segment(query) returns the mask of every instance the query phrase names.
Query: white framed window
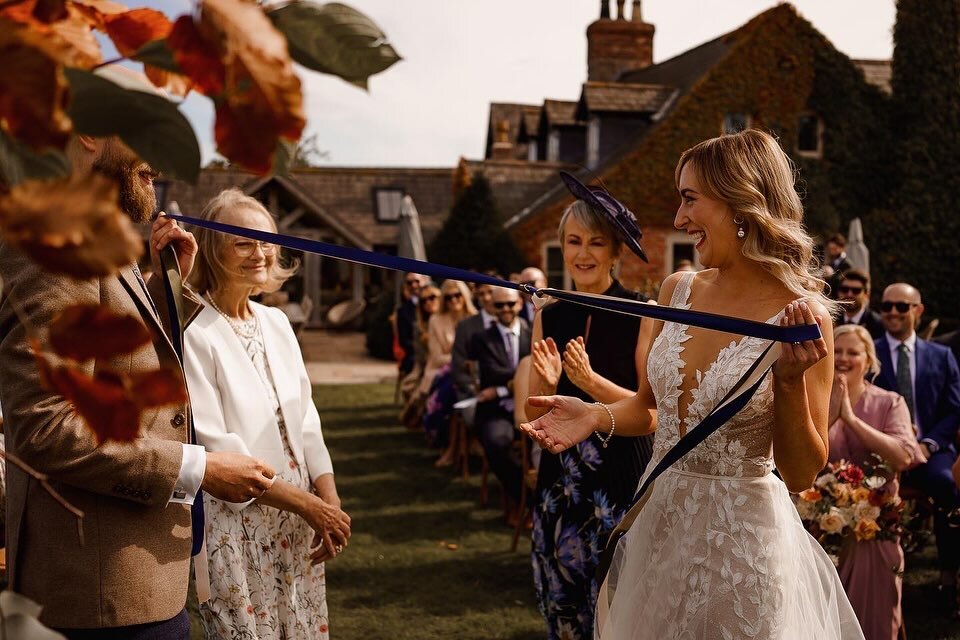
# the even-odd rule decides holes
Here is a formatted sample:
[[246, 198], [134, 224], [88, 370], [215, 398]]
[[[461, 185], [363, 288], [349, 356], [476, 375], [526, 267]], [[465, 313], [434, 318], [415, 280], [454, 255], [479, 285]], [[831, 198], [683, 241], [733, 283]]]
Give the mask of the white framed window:
[[589, 121], [587, 132], [587, 151], [586, 164], [588, 169], [595, 169], [599, 163], [600, 129], [600, 118], [596, 116], [592, 116]]
[[547, 146], [547, 153], [546, 160], [549, 162], [555, 162], [559, 160], [560, 142], [560, 133], [555, 130], [551, 130], [548, 135]]
[[674, 273], [683, 261], [690, 261], [693, 267], [698, 270], [702, 268], [697, 251], [695, 249], [695, 241], [688, 235], [684, 233], [676, 232], [667, 236], [666, 243], [666, 254], [664, 264], [664, 276]]
[[543, 243], [542, 248], [542, 262], [549, 287], [570, 290], [572, 286], [571, 280], [569, 274], [565, 271], [562, 251], [560, 243], [557, 239]]
[[751, 116], [746, 113], [727, 113], [724, 117], [722, 125], [722, 134], [734, 134], [750, 128], [751, 124]]
[[808, 113], [800, 116], [798, 122], [797, 143], [796, 150], [797, 154], [806, 157], [821, 158], [823, 151], [823, 121], [816, 114]]
[[403, 189], [395, 188], [379, 188], [375, 190], [375, 200], [377, 220], [381, 222], [395, 222], [399, 220], [401, 204], [405, 194]]

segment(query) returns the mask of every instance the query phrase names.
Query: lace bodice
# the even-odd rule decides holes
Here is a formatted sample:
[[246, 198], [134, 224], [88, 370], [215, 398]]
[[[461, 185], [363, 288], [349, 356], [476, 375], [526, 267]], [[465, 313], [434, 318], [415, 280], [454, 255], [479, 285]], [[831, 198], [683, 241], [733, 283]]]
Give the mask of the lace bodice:
[[[717, 358], [705, 372], [696, 371], [697, 385], [691, 390], [691, 400], [680, 430], [679, 405], [684, 365], [683, 357], [684, 343], [689, 340], [688, 325], [667, 322], [652, 346], [647, 371], [657, 404], [658, 421], [651, 469], [677, 442], [681, 435], [696, 427], [699, 423], [727, 393], [766, 347], [766, 340], [748, 337], [732, 342], [720, 351]], [[773, 469], [772, 448], [773, 421], [771, 377], [769, 373], [747, 406], [675, 465], [677, 469], [711, 475], [738, 477], [753, 477], [765, 475]], [[690, 271], [680, 279], [672, 297], [671, 306], [687, 309], [691, 283], [695, 274]], [[781, 313], [767, 321], [779, 319]]]

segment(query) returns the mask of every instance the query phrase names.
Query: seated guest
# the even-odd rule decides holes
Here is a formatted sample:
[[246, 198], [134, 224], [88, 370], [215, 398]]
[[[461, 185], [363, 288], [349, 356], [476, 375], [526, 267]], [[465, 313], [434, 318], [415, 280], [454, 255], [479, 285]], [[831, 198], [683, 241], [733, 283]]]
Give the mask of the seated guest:
[[[906, 404], [899, 394], [881, 389], [866, 381], [865, 376], [878, 374], [880, 368], [873, 341], [864, 327], [852, 324], [837, 327], [834, 332], [835, 380], [831, 396], [829, 420], [829, 458], [831, 462], [846, 460], [860, 465], [875, 462], [872, 455], [877, 454], [897, 473], [925, 461], [914, 436]], [[902, 621], [901, 602], [904, 555], [898, 540], [865, 540], [855, 543], [841, 559], [839, 570], [841, 579], [867, 640], [892, 640], [897, 638]], [[898, 490], [898, 474], [887, 483], [885, 490], [895, 495]]]
[[957, 458], [955, 441], [960, 423], [960, 376], [956, 359], [947, 347], [920, 339], [915, 332], [924, 309], [919, 291], [907, 283], [895, 283], [885, 289], [881, 305], [881, 318], [887, 333], [875, 345], [881, 365], [881, 372], [875, 382], [882, 388], [897, 392], [904, 397], [907, 408], [916, 427], [919, 445], [926, 462], [904, 474], [903, 485], [918, 489], [931, 498], [935, 505], [934, 524], [940, 568], [940, 589], [942, 606], [952, 612], [957, 612], [956, 576], [960, 563], [960, 492], [950, 472]]
[[451, 358], [451, 367], [458, 398], [462, 399], [475, 396], [477, 391], [475, 380], [475, 372], [470, 369], [469, 362], [468, 347], [475, 334], [482, 332], [496, 323], [496, 317], [492, 299], [495, 287], [488, 284], [480, 284], [475, 287], [474, 292], [476, 301], [475, 308], [479, 309], [478, 314], [470, 316], [457, 324]]
[[518, 292], [512, 289], [494, 288], [492, 302], [498, 320], [493, 326], [473, 336], [467, 349], [468, 357], [478, 363], [479, 387], [474, 427], [484, 449], [491, 469], [500, 481], [507, 495], [515, 506], [519, 502], [521, 487], [521, 468], [511, 456], [511, 447], [516, 434], [513, 417], [512, 383], [519, 360], [530, 353], [531, 337], [529, 328], [516, 316], [520, 301]]
[[446, 279], [441, 288], [442, 297], [440, 311], [430, 318], [428, 332], [428, 352], [424, 374], [419, 389], [419, 395], [427, 397], [424, 424], [428, 439], [434, 446], [446, 446], [445, 451], [436, 462], [436, 466], [450, 466], [453, 462], [456, 443], [449, 436], [449, 419], [457, 396], [452, 378], [450, 363], [457, 324], [464, 319], [476, 314], [465, 283]]
[[401, 293], [401, 301], [395, 312], [396, 333], [399, 346], [403, 352], [399, 367], [401, 377], [407, 375], [413, 370], [415, 355], [414, 335], [416, 322], [416, 314], [418, 298], [421, 287], [426, 284], [427, 280], [425, 276], [413, 273], [405, 273]]
[[[294, 332], [282, 311], [249, 301], [251, 295], [277, 289], [295, 270], [282, 267], [277, 246], [197, 228], [199, 251], [192, 281], [206, 304], [185, 332], [185, 369], [199, 443], [209, 451], [234, 451], [261, 456], [278, 470], [275, 482], [264, 495], [254, 502], [231, 503], [205, 498], [207, 543], [212, 597], [199, 608], [209, 638], [328, 638], [324, 561], [339, 555], [350, 536], [350, 518], [341, 510], [331, 462], [312, 395], [312, 390]], [[201, 218], [274, 233], [277, 229], [271, 216], [258, 201], [232, 188], [215, 197], [202, 211]]]
[[879, 314], [869, 308], [870, 292], [870, 279], [866, 273], [857, 269], [849, 269], [844, 273], [837, 290], [837, 295], [841, 305], [837, 312], [835, 320], [835, 325], [859, 325], [865, 327], [874, 340], [881, 338], [884, 334], [885, 330]]
[[823, 267], [823, 275], [830, 288], [829, 296], [837, 300], [839, 287], [843, 276], [852, 266], [848, 260], [845, 250], [846, 239], [841, 233], [835, 233], [828, 238], [825, 244], [825, 259]]
[[413, 369], [401, 380], [401, 389], [403, 396], [406, 400], [400, 419], [411, 429], [420, 429], [424, 396], [416, 392], [422, 381], [427, 362], [428, 354], [428, 327], [430, 318], [440, 310], [440, 289], [431, 283], [423, 286], [420, 290], [416, 307], [413, 342], [414, 356]]

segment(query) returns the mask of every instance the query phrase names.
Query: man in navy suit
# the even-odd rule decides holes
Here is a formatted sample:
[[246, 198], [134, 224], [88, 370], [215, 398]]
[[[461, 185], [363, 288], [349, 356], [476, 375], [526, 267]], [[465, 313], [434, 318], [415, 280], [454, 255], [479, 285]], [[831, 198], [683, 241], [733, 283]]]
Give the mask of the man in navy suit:
[[955, 442], [960, 422], [960, 378], [957, 361], [948, 347], [917, 338], [915, 329], [924, 309], [919, 291], [908, 284], [898, 283], [889, 286], [884, 292], [881, 305], [881, 318], [886, 330], [886, 335], [876, 341], [876, 350], [881, 363], [881, 372], [876, 382], [880, 387], [900, 393], [904, 397], [917, 431], [917, 437], [927, 462], [904, 474], [902, 484], [920, 489], [933, 499], [935, 506], [935, 529], [941, 572], [941, 590], [949, 595], [951, 607], [955, 607], [956, 574], [960, 564], [960, 496], [950, 470], [958, 457]]
[[857, 269], [849, 269], [844, 274], [837, 291], [838, 299], [844, 307], [839, 310], [835, 319], [835, 325], [854, 324], [865, 327], [875, 341], [885, 335], [885, 328], [879, 314], [869, 308], [870, 292], [870, 279], [866, 273]]

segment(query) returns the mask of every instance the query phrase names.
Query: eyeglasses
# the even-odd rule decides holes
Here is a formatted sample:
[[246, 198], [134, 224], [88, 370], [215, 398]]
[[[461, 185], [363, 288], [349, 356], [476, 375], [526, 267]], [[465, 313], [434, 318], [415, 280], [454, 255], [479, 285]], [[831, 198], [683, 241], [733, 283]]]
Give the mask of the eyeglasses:
[[241, 240], [234, 242], [233, 246], [236, 255], [241, 258], [247, 258], [253, 255], [257, 247], [259, 247], [264, 256], [272, 256], [276, 254], [277, 250], [277, 245], [275, 244], [251, 240]]
[[853, 286], [841, 285], [837, 288], [839, 293], [847, 293], [855, 295], [858, 295], [864, 291], [864, 288], [861, 286]]
[[889, 312], [895, 308], [898, 313], [906, 313], [912, 308], [917, 306], [917, 303], [884, 301], [880, 305], [881, 312]]
[[514, 308], [517, 301], [513, 301], [509, 302], [493, 302], [495, 308], [500, 309]]
[[458, 292], [459, 293], [444, 294], [444, 297], [443, 295], [445, 301], [450, 301], [458, 299], [462, 299], [462, 294]]

